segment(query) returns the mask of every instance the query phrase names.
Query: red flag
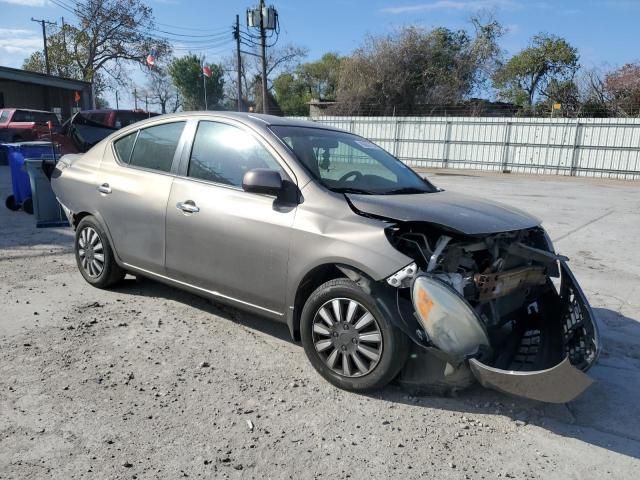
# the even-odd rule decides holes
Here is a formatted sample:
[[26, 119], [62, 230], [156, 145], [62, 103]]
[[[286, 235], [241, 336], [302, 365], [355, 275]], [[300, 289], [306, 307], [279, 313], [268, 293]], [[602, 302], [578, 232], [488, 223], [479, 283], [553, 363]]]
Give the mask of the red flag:
[[148, 66], [153, 67], [155, 64], [155, 58], [153, 54], [151, 52], [146, 58], [146, 64], [147, 62]]
[[210, 66], [204, 65], [202, 69], [203, 73], [203, 75], [209, 78], [212, 76], [212, 71]]

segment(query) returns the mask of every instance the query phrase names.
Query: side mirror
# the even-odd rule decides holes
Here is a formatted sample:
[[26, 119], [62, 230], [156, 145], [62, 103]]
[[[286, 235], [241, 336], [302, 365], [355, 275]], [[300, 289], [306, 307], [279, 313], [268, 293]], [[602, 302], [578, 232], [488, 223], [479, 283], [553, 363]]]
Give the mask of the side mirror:
[[243, 190], [247, 192], [271, 195], [278, 195], [282, 189], [283, 185], [282, 177], [278, 171], [264, 168], [257, 168], [248, 171], [244, 174], [242, 184]]

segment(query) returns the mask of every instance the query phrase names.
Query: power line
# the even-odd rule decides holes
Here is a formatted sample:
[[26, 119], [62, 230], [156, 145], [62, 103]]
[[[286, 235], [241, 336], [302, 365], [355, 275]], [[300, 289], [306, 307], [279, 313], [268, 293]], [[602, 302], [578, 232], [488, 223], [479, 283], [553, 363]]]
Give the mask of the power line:
[[42, 30], [44, 48], [45, 66], [47, 75], [50, 75], [50, 66], [48, 54], [47, 40], [46, 29], [46, 25], [57, 25], [57, 23], [42, 19], [34, 19], [32, 16], [31, 21], [36, 22], [41, 24]]
[[[227, 28], [218, 30], [217, 33], [213, 33], [205, 35], [191, 35], [171, 32], [159, 29], [154, 29], [155, 31], [166, 34], [171, 36], [191, 38], [196, 39], [200, 38], [203, 39], [224, 36], [222, 35], [227, 35], [232, 32]], [[149, 30], [151, 29], [146, 29]]]

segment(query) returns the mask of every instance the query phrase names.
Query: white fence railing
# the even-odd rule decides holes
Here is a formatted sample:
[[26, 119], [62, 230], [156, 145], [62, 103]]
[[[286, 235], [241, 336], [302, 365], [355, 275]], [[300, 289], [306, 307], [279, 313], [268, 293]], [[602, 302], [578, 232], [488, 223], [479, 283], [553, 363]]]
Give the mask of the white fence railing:
[[640, 119], [599, 119], [591, 118], [567, 119], [456, 117], [316, 117], [308, 119], [321, 124], [339, 128], [367, 137], [412, 167], [477, 169], [491, 171], [567, 175], [612, 178], [633, 180], [640, 179]]

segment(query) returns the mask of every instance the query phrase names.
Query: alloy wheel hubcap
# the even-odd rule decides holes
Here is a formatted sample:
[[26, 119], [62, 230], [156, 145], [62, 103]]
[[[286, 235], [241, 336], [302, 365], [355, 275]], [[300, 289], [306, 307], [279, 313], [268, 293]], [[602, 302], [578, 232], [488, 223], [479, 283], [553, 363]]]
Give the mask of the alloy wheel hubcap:
[[373, 315], [361, 304], [353, 299], [343, 298], [335, 298], [322, 305], [315, 314], [312, 327], [312, 336], [315, 348], [326, 365], [334, 372], [345, 377], [358, 377], [366, 375], [376, 367], [382, 355], [383, 342], [379, 324]]
[[105, 261], [102, 240], [94, 228], [87, 226], [81, 230], [78, 242], [78, 253], [83, 270], [91, 277], [95, 278], [101, 275], [104, 269], [104, 265]]

